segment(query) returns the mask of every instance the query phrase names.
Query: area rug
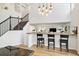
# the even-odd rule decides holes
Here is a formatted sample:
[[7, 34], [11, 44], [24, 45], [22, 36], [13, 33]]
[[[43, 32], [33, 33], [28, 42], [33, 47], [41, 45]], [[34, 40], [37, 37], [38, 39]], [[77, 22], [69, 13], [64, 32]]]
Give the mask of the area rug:
[[29, 56], [33, 54], [35, 52], [33, 50], [25, 49], [12, 46], [8, 46], [6, 47], [0, 48], [0, 56]]

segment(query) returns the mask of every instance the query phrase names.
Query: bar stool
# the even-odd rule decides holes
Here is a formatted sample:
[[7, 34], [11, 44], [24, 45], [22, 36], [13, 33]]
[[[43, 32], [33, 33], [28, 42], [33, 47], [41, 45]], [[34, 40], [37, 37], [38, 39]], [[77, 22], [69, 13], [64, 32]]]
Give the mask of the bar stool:
[[[68, 46], [68, 41], [69, 35], [60, 35], [60, 51], [62, 51], [62, 46], [66, 46], [67, 53], [69, 51]], [[65, 45], [63, 45], [64, 42]]]
[[44, 41], [43, 34], [37, 34], [37, 48], [39, 46], [43, 47], [44, 43]]
[[55, 49], [55, 35], [53, 34], [48, 34], [48, 50], [50, 46], [50, 43], [54, 44], [53, 45], [53, 49]]

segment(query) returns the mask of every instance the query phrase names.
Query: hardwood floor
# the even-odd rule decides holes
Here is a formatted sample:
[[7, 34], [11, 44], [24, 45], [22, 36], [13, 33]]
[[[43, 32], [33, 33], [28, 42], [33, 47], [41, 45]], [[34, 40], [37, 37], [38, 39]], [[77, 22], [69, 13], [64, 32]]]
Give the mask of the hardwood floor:
[[[59, 47], [58, 49], [57, 47], [54, 51], [51, 47], [48, 51], [47, 47], [42, 47], [44, 48], [38, 47], [37, 49], [36, 45], [32, 46], [30, 49], [31, 49], [34, 50], [33, 56], [78, 56], [76, 52], [77, 51], [71, 50], [68, 51], [70, 52], [66, 52], [63, 48], [63, 51], [60, 51]], [[29, 48], [26, 46], [22, 44], [23, 45], [19, 45], [16, 47], [24, 48], [25, 49], [29, 49]]]

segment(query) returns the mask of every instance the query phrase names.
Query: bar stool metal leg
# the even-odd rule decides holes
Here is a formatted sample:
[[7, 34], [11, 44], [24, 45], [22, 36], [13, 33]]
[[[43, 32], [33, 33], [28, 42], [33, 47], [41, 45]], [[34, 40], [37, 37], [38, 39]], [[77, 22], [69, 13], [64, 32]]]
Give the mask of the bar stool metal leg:
[[49, 41], [48, 43], [48, 50], [49, 48]]
[[53, 44], [53, 48], [55, 51], [55, 41]]
[[66, 45], [67, 53], [69, 51], [68, 46], [68, 42]]
[[60, 51], [62, 51], [62, 46], [60, 42]]
[[39, 43], [38, 39], [37, 42], [37, 48], [39, 44]]

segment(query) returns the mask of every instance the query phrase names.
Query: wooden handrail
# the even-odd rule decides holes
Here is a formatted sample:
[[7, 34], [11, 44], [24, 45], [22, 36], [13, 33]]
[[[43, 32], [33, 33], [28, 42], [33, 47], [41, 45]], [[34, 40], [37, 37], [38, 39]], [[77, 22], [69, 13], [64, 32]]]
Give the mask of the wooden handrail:
[[11, 15], [11, 18], [19, 19], [23, 19], [22, 18], [16, 17], [12, 17]]
[[24, 17], [20, 18], [23, 19], [30, 14], [28, 12]]

